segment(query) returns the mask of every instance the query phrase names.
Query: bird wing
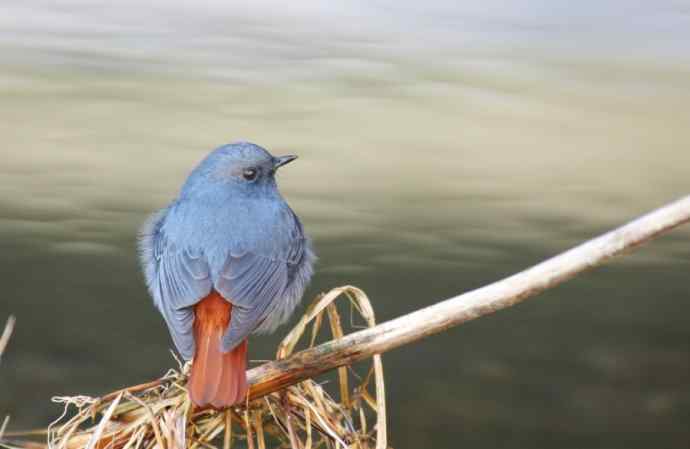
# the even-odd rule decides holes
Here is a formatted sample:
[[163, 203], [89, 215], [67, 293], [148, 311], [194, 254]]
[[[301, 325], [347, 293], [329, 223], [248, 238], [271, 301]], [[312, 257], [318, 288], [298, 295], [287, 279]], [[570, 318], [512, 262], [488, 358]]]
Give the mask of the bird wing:
[[269, 254], [262, 254], [258, 251], [230, 252], [215, 282], [214, 288], [233, 304], [233, 308], [230, 325], [223, 337], [222, 348], [224, 352], [231, 350], [246, 338], [251, 332], [269, 332], [286, 320], [300, 299], [312, 274], [312, 263], [315, 258], [310, 248], [310, 244], [304, 233], [298, 218], [291, 212], [293, 228], [286, 234], [290, 236], [281, 247], [275, 249]]
[[282, 244], [271, 247], [271, 251], [260, 248], [228, 252], [217, 276], [213, 276], [207, 259], [202, 252], [178, 246], [165, 236], [164, 225], [167, 208], [152, 216], [142, 229], [139, 241], [140, 252], [148, 287], [156, 306], [164, 317], [175, 345], [184, 359], [188, 360], [193, 357], [195, 346], [193, 332], [194, 312], [192, 306], [205, 297], [214, 289], [233, 305], [230, 325], [223, 336], [222, 351], [229, 352], [253, 332], [270, 332], [287, 319], [299, 301], [312, 274], [312, 264], [315, 258], [298, 218], [290, 210], [291, 228]]
[[163, 226], [167, 209], [163, 209], [152, 216], [142, 228], [139, 241], [140, 254], [148, 287], [156, 306], [164, 317], [175, 345], [184, 359], [190, 360], [194, 353], [193, 321], [194, 317], [191, 306], [210, 293], [213, 286], [209, 265], [201, 252], [179, 247], [169, 240], [164, 233]]

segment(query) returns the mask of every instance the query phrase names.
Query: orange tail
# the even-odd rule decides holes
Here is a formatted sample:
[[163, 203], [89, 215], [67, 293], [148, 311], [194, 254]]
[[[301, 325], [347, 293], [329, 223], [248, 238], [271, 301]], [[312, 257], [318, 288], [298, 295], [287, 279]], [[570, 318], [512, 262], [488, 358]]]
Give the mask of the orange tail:
[[196, 345], [188, 386], [189, 392], [193, 403], [201, 407], [210, 405], [216, 408], [224, 408], [243, 401], [247, 392], [246, 369], [247, 339], [227, 354], [221, 352], [221, 339], [230, 321], [232, 305], [215, 291], [196, 304], [195, 309], [194, 334]]

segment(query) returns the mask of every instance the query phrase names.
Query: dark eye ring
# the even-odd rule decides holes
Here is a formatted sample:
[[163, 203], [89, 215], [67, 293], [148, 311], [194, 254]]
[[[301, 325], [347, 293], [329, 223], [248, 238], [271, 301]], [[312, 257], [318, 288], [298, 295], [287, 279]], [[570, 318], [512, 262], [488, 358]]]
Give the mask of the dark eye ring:
[[257, 170], [253, 168], [249, 168], [251, 169], [245, 169], [242, 174], [245, 180], [251, 181], [255, 180], [258, 174]]

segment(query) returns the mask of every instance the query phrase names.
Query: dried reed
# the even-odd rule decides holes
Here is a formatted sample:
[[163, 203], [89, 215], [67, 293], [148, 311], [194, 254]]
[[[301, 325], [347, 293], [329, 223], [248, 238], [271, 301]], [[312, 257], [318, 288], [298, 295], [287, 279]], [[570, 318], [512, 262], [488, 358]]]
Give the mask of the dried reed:
[[3, 331], [0, 337], [0, 361], [5, 350], [9, 342], [11, 336], [13, 332], [16, 320], [14, 316], [10, 315], [7, 321]]
[[[116, 391], [99, 398], [79, 396], [53, 398], [54, 402], [65, 404], [64, 412], [46, 431], [47, 441], [43, 449], [199, 449], [218, 448], [229, 449], [236, 445], [252, 449], [264, 449], [269, 447], [302, 449], [331, 448], [386, 449], [386, 416], [383, 371], [380, 355], [375, 355], [359, 377], [352, 366], [342, 367], [337, 371], [338, 386], [330, 394], [323, 385], [311, 379], [223, 411], [211, 409], [199, 410], [191, 405], [185, 387], [190, 364], [181, 365], [156, 381]], [[349, 329], [356, 328], [354, 314], [367, 328], [375, 325], [374, 312], [366, 295], [359, 289], [348, 286], [334, 289], [317, 297], [294, 328], [283, 340], [277, 349], [277, 359], [288, 358], [299, 345], [312, 347], [319, 341], [326, 320], [332, 337], [337, 340], [346, 334], [335, 300], [341, 298], [348, 300], [351, 316]], [[36, 443], [0, 442], [3, 446], [14, 449], [37, 449]]]

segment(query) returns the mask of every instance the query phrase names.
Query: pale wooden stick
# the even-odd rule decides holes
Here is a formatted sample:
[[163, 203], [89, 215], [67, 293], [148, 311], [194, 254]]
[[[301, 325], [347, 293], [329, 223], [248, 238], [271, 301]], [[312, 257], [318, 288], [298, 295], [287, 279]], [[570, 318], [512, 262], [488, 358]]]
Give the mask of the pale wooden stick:
[[10, 315], [7, 321], [4, 329], [0, 337], [0, 359], [8, 343], [14, 329], [16, 318], [12, 315]]
[[547, 289], [555, 286], [590, 268], [601, 264], [613, 257], [638, 246], [690, 220], [690, 195], [654, 211], [610, 232], [591, 240], [519, 273], [481, 288], [449, 299], [398, 318], [297, 353], [285, 359], [266, 363], [249, 371], [248, 380], [252, 399], [268, 394], [338, 367], [358, 361], [440, 332], [465, 322], [516, 304]]

